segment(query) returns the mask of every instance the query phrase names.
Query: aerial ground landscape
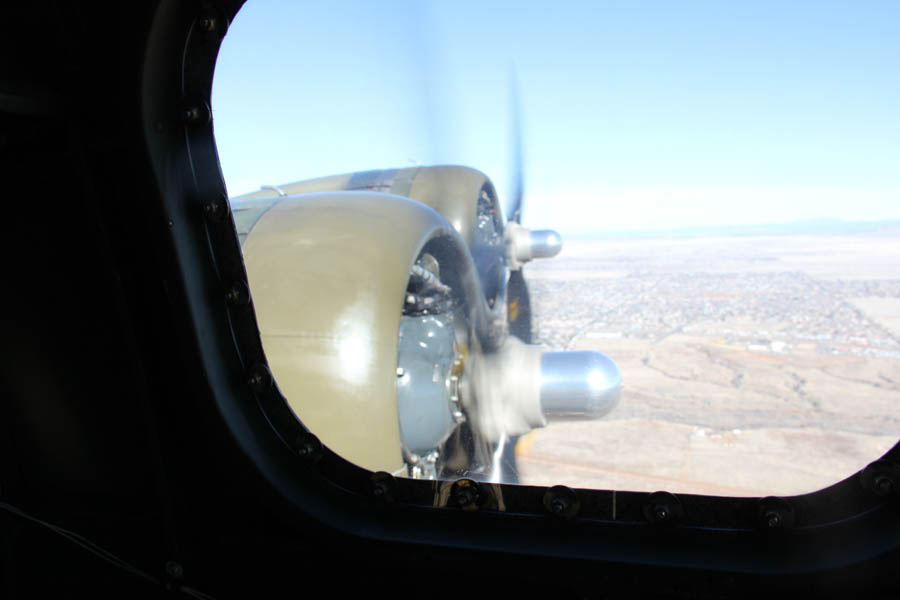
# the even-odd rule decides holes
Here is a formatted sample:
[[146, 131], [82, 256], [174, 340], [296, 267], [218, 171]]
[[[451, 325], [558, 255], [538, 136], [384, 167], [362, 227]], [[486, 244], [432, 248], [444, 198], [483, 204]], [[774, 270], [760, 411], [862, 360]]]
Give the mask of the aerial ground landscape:
[[686, 235], [614, 237], [568, 241], [557, 259], [531, 262], [525, 269], [532, 297], [536, 341], [554, 349], [597, 349], [611, 356], [621, 367], [624, 387], [620, 405], [602, 421], [557, 423], [529, 434], [516, 447], [523, 483], [643, 491], [662, 490], [732, 496], [787, 495], [811, 492], [848, 477], [890, 449], [900, 437], [900, 229], [877, 226], [870, 231], [761, 235]]

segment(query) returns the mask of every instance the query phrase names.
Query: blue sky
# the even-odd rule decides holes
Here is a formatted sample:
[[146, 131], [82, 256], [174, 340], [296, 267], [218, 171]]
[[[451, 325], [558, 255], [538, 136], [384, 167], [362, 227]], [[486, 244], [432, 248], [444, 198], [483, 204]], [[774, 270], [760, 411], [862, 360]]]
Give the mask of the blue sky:
[[774, 222], [825, 217], [859, 220], [900, 218], [900, 3], [826, 2], [552, 2], [350, 2], [308, 3], [249, 0], [231, 25], [219, 57], [213, 91], [214, 124], [223, 170], [231, 195], [254, 190], [260, 186], [356, 170], [440, 163], [467, 164], [488, 173], [503, 197], [511, 182], [510, 71], [514, 65], [520, 90], [526, 188], [524, 224], [575, 232]]

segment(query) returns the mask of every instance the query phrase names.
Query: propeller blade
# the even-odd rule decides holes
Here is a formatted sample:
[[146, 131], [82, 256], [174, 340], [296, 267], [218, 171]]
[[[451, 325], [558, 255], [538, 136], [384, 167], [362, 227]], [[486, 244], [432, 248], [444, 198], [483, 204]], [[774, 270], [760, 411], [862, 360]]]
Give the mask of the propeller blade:
[[512, 183], [510, 190], [511, 204], [510, 202], [509, 220], [521, 224], [521, 218], [523, 206], [524, 186], [524, 171], [523, 166], [520, 94], [515, 68], [510, 68], [510, 104], [511, 152], [511, 162], [510, 167]]

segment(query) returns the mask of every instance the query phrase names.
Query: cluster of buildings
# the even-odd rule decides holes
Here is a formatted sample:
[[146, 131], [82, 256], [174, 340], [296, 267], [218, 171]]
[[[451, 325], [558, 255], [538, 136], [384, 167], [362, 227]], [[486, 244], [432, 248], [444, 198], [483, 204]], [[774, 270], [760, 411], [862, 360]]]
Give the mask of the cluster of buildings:
[[582, 264], [575, 277], [532, 278], [529, 282], [533, 308], [535, 340], [555, 349], [573, 348], [585, 338], [639, 338], [659, 341], [670, 335], [681, 333], [714, 338], [730, 345], [743, 345], [752, 351], [782, 353], [790, 352], [799, 345], [825, 354], [853, 354], [867, 356], [900, 357], [900, 339], [892, 332], [862, 312], [850, 302], [851, 298], [878, 296], [900, 298], [900, 281], [822, 281], [800, 272], [747, 272], [719, 273], [649, 270], [636, 270], [612, 277], [586, 277]]

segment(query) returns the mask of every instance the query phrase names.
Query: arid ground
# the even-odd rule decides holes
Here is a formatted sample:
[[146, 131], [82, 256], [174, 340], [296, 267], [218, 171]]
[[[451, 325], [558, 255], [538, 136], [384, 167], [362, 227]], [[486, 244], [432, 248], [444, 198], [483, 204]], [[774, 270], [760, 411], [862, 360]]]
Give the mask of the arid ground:
[[554, 349], [592, 348], [609, 354], [622, 368], [624, 390], [619, 406], [602, 421], [555, 423], [522, 439], [517, 448], [523, 484], [532, 484], [723, 495], [791, 495], [817, 490], [850, 476], [893, 446], [900, 436], [900, 233], [885, 232], [838, 235], [795, 235], [630, 239], [568, 242], [558, 258], [528, 264], [525, 273], [531, 288], [536, 340]]

